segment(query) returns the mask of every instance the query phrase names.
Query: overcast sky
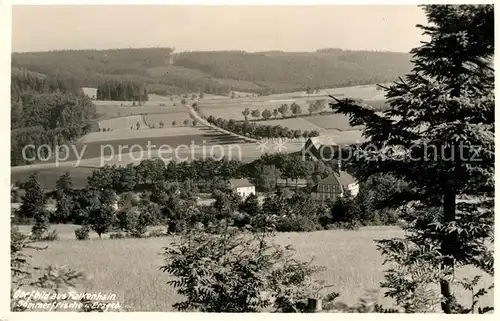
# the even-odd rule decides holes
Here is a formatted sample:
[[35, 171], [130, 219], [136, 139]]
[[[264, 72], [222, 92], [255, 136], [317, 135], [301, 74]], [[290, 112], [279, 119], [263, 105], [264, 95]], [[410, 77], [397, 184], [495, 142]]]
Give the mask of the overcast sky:
[[425, 17], [421, 9], [415, 6], [276, 6], [108, 6], [14, 6], [12, 10], [12, 50], [16, 52], [64, 49], [89, 49], [159, 47], [175, 47], [177, 52], [188, 50], [229, 50], [236, 49], [248, 51], [280, 50], [285, 51], [313, 51], [320, 48], [362, 49], [407, 52], [422, 40], [421, 31], [414, 25], [425, 23]]

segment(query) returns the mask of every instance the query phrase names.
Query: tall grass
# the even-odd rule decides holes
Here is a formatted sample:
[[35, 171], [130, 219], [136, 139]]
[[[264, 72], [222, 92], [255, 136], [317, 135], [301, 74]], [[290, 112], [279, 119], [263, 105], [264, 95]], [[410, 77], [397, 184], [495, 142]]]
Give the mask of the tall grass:
[[[70, 240], [69, 233], [71, 227], [62, 228], [58, 226], [62, 240], [50, 242], [47, 250], [34, 254], [34, 258], [38, 265], [53, 264], [63, 265], [67, 264], [88, 274], [90, 278], [85, 285], [85, 290], [93, 292], [113, 292], [135, 311], [172, 311], [172, 304], [179, 300], [179, 295], [166, 282], [169, 276], [159, 271], [159, 266], [163, 264], [163, 259], [159, 254], [162, 247], [168, 246], [172, 238], [127, 239], [75, 241], [73, 232]], [[373, 240], [398, 236], [402, 236], [403, 232], [395, 227], [372, 227], [354, 231], [322, 231], [307, 233], [279, 233], [274, 241], [282, 245], [291, 245], [297, 249], [297, 257], [306, 260], [314, 259], [314, 264], [328, 268], [317, 277], [335, 286], [329, 290], [342, 293], [339, 300], [352, 305], [370, 289], [379, 289], [379, 282], [383, 280], [384, 268], [381, 257]], [[459, 276], [475, 275], [479, 273], [471, 269], [459, 271]], [[468, 293], [462, 290], [458, 294], [460, 301], [469, 302]], [[481, 299], [482, 303], [493, 305], [493, 293]], [[391, 302], [383, 297], [383, 290], [379, 290], [379, 296], [383, 304], [390, 305]], [[491, 282], [491, 278], [485, 278], [482, 282]]]

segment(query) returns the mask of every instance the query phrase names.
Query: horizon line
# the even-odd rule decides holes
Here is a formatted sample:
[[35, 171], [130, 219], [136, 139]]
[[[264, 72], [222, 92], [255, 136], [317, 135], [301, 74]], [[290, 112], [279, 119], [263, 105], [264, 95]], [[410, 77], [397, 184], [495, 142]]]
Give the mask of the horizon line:
[[102, 48], [100, 49], [94, 48], [74, 49], [76, 48], [60, 49], [39, 50], [27, 51], [11, 51], [11, 54], [43, 53], [62, 52], [92, 51], [107, 51], [130, 50], [166, 49], [171, 49], [174, 54], [177, 54], [191, 52], [238, 52], [254, 54], [255, 53], [270, 53], [274, 52], [285, 53], [318, 53], [319, 50], [332, 50], [358, 52], [370, 52], [389, 53], [410, 54], [410, 51], [407, 52], [403, 51], [397, 51], [374, 49], [347, 49], [336, 47], [325, 47], [312, 50], [294, 51], [290, 51], [274, 49], [251, 51], [240, 49], [225, 49], [201, 50], [197, 49], [189, 50], [183, 50], [175, 53], [175, 46], [171, 47], [165, 46], [149, 46], [147, 47], [138, 47]]

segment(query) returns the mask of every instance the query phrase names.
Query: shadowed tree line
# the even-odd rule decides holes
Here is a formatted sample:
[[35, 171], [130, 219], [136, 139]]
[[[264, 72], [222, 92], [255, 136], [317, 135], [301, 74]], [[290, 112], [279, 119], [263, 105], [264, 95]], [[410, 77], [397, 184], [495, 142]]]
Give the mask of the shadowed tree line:
[[[13, 69], [11, 77], [11, 165], [15, 166], [29, 163], [28, 159], [33, 158], [36, 148], [45, 144], [52, 146], [71, 143], [83, 135], [96, 129], [95, 119], [96, 115], [95, 107], [90, 99], [82, 94], [82, 90], [69, 79], [53, 78], [45, 76], [25, 70]], [[27, 149], [24, 158], [22, 149], [28, 145], [34, 145], [35, 149]], [[48, 156], [45, 149], [42, 157]]]

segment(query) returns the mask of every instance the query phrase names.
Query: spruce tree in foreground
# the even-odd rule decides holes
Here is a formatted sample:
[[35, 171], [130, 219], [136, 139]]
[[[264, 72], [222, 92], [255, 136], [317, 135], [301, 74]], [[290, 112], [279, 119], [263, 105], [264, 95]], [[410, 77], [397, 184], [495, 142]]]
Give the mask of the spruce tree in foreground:
[[494, 50], [494, 10], [492, 5], [423, 5], [430, 26], [421, 26], [429, 40], [412, 51], [414, 67], [410, 74], [384, 89], [391, 109], [380, 115], [350, 99], [336, 99], [331, 105], [335, 112], [349, 115], [351, 125], [365, 125], [364, 134], [368, 141], [357, 148], [353, 162], [359, 169], [358, 178], [364, 180], [377, 174], [390, 174], [409, 184], [409, 191], [386, 200], [381, 205], [394, 207], [405, 206], [409, 224], [405, 238], [381, 241], [379, 246], [386, 258], [397, 266], [387, 270], [385, 286], [391, 289], [386, 293], [411, 312], [420, 312], [415, 293], [427, 293], [417, 284], [439, 282], [442, 310], [446, 313], [472, 312], [457, 303], [451, 285], [458, 282], [454, 273], [457, 268], [467, 265], [475, 266], [493, 275], [493, 255], [487, 244], [493, 242], [494, 152], [494, 72], [492, 65]]

